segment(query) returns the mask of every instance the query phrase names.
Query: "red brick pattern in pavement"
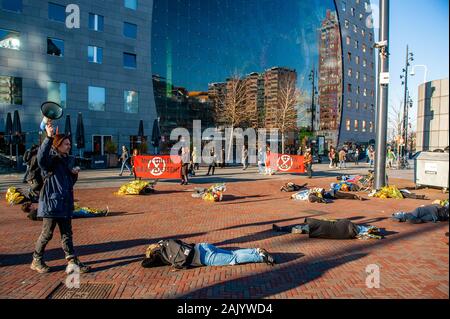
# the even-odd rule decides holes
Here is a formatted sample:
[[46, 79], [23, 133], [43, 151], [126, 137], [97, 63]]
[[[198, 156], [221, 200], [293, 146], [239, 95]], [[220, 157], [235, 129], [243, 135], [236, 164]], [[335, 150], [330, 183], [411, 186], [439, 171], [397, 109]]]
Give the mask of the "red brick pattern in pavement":
[[[396, 223], [387, 219], [393, 211], [406, 211], [432, 201], [380, 199], [362, 201], [337, 200], [331, 204], [308, 203], [289, 200], [290, 194], [278, 191], [282, 181], [262, 181], [229, 183], [224, 202], [212, 203], [192, 198], [187, 191], [195, 186], [159, 185], [156, 193], [148, 196], [119, 197], [113, 194], [116, 189], [84, 189], [75, 191], [80, 204], [95, 207], [109, 206], [111, 213], [108, 217], [89, 219], [74, 219], [73, 224], [76, 249], [82, 260], [92, 266], [94, 271], [81, 277], [81, 282], [114, 283], [111, 298], [449, 298], [449, 254], [444, 235], [448, 230], [448, 223], [411, 225], [406, 223]], [[0, 221], [0, 298], [44, 298], [65, 279], [64, 270], [65, 265], [57, 231], [48, 246], [45, 258], [54, 271], [48, 274], [41, 275], [28, 269], [34, 244], [40, 232], [41, 223], [29, 221], [18, 206], [7, 207], [2, 193]], [[263, 247], [273, 253], [279, 263], [273, 267], [262, 264], [252, 264], [222, 267], [205, 267], [173, 272], [167, 267], [144, 269], [140, 265], [147, 244], [174, 236], [188, 242], [209, 242], [225, 248]], [[271, 231], [272, 222], [281, 225], [301, 223], [306, 215], [324, 218], [352, 218], [355, 223], [365, 222], [387, 229], [388, 235], [384, 240], [335, 240], [309, 239], [306, 235], [279, 233]], [[366, 288], [366, 267], [369, 263], [380, 266], [381, 281], [379, 290]], [[334, 178], [319, 178], [311, 180], [296, 178], [297, 183], [307, 182], [312, 186], [327, 187]], [[434, 199], [447, 197], [437, 190], [418, 190]], [[394, 180], [400, 186], [408, 186], [408, 181]]]

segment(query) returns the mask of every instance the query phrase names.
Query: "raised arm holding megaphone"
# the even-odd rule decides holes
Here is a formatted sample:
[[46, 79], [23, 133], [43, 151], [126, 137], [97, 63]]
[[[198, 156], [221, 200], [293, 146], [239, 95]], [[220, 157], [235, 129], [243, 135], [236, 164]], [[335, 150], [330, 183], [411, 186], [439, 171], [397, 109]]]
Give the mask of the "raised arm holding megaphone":
[[48, 102], [44, 102], [41, 106], [41, 110], [43, 117], [43, 118], [40, 124], [40, 128], [42, 131], [46, 131], [46, 126], [48, 122], [52, 120], [56, 120], [62, 117], [63, 115], [63, 110], [61, 106], [55, 102], [47, 101]]

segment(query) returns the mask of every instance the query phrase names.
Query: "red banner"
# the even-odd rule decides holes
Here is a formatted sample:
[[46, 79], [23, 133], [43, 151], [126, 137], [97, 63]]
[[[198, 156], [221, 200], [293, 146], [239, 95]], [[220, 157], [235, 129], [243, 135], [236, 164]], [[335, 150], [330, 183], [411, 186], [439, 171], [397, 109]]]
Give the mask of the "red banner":
[[269, 161], [268, 163], [271, 169], [279, 173], [304, 173], [305, 171], [304, 160], [304, 156], [285, 154], [270, 153], [269, 157]]
[[138, 177], [152, 179], [177, 179], [181, 178], [181, 160], [178, 156], [174, 156], [175, 163], [173, 162], [170, 155], [156, 155], [154, 156], [138, 156], [134, 157], [134, 165], [137, 178]]

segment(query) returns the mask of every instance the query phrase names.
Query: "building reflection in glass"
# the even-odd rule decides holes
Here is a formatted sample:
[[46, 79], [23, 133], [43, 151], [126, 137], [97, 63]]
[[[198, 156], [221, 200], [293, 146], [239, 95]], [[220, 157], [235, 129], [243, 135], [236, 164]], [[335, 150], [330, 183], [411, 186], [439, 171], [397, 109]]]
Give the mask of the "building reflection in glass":
[[[180, 126], [192, 129], [192, 119], [202, 119], [202, 128], [224, 125], [221, 119], [220, 99], [227, 100], [227, 89], [237, 74], [245, 84], [245, 107], [251, 109], [254, 114], [245, 124], [250, 127], [273, 127], [274, 108], [276, 108], [279, 85], [286, 78], [294, 79], [300, 92], [297, 108], [297, 127], [305, 126], [310, 122], [311, 92], [311, 84], [307, 77], [313, 68], [319, 68], [319, 104], [324, 103], [324, 119], [340, 111], [339, 89], [342, 85], [341, 77], [340, 36], [336, 18], [335, 3], [331, 0], [287, 0], [283, 1], [253, 0], [240, 1], [228, 0], [167, 0], [154, 2], [152, 24], [152, 68], [155, 101], [163, 136], [166, 141], [172, 128]], [[340, 120], [335, 117], [332, 122], [320, 127], [338, 130]], [[324, 27], [330, 36], [324, 44], [321, 33]], [[329, 49], [325, 55], [321, 52], [325, 49], [324, 45]], [[328, 110], [331, 115], [325, 115]], [[330, 48], [331, 43], [336, 47]]]

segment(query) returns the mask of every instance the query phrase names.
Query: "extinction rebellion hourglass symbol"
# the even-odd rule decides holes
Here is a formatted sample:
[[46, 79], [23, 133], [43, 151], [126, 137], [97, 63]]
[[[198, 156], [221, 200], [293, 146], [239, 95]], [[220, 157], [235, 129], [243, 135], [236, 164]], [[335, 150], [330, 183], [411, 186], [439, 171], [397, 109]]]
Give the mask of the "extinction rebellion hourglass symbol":
[[293, 165], [293, 159], [288, 155], [282, 155], [278, 160], [277, 164], [280, 171], [286, 171], [290, 170]]
[[165, 172], [166, 168], [166, 164], [164, 160], [160, 157], [156, 157], [149, 161], [148, 164], [148, 168], [151, 174], [155, 176], [159, 176], [163, 174]]

